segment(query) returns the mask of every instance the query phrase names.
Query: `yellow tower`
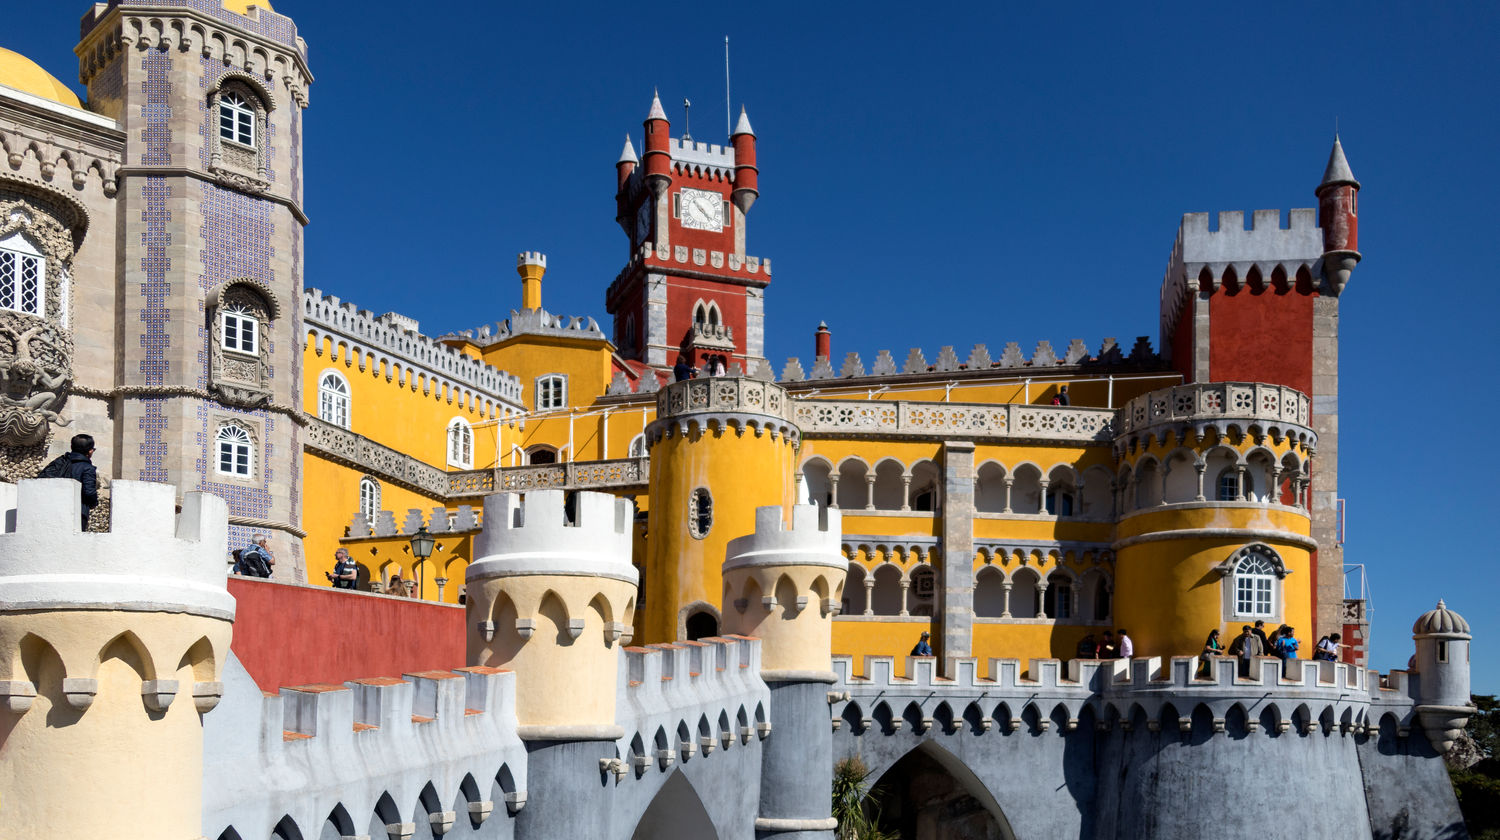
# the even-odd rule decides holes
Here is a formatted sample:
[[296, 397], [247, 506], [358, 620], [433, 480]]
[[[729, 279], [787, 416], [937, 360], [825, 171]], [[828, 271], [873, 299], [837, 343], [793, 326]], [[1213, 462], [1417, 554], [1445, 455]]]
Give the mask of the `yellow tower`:
[[221, 669], [229, 648], [235, 603], [225, 589], [227, 509], [221, 498], [195, 492], [185, 494], [179, 517], [171, 485], [122, 481], [113, 483], [111, 533], [79, 533], [79, 484], [54, 478], [0, 486], [0, 506], [14, 514], [14, 527], [0, 537], [0, 668], [8, 669], [8, 679], [0, 682], [6, 701], [0, 713], [0, 822], [7, 837], [100, 837], [121, 835], [181, 840], [202, 837], [203, 715], [215, 707], [222, 692]]
[[561, 490], [530, 490], [523, 499], [515, 494], [496, 494], [485, 498], [483, 530], [475, 539], [475, 560], [467, 569], [468, 664], [514, 669], [523, 676], [516, 688], [518, 735], [527, 740], [590, 740], [619, 738], [621, 731], [614, 721], [619, 648], [630, 641], [638, 575], [631, 561], [632, 520], [630, 503], [604, 493], [580, 492], [567, 502]]
[[523, 252], [518, 255], [517, 270], [522, 279], [522, 309], [527, 310], [540, 310], [542, 306], [542, 280], [546, 272], [547, 260], [546, 255], [539, 252]]
[[677, 382], [663, 389], [657, 397], [657, 419], [645, 432], [651, 461], [648, 537], [638, 635], [648, 643], [700, 638], [720, 633], [721, 567], [730, 538], [754, 532], [757, 507], [768, 505], [785, 506], [795, 501], [794, 464], [801, 433], [788, 419], [787, 393], [774, 383], [739, 377], [710, 377]]
[[1315, 436], [1308, 424], [1310, 399], [1292, 388], [1254, 383], [1212, 383], [1163, 389], [1138, 397], [1126, 406], [1115, 444], [1121, 466], [1116, 481], [1118, 519], [1114, 609], [1117, 625], [1129, 630], [1139, 656], [1197, 653], [1210, 629], [1218, 628], [1226, 645], [1247, 624], [1264, 620], [1269, 631], [1283, 624], [1295, 626], [1304, 637], [1313, 631], [1314, 554], [1316, 547], [1306, 502]]

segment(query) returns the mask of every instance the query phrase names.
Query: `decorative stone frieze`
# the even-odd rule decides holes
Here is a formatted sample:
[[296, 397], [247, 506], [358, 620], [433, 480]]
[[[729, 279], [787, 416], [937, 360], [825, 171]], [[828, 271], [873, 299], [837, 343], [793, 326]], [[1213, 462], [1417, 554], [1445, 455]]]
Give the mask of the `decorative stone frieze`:
[[1017, 405], [992, 405], [899, 401], [871, 401], [795, 400], [792, 405], [792, 418], [806, 435], [861, 435], [939, 439], [949, 437], [987, 441], [996, 440], [1048, 440], [1100, 443], [1109, 441], [1114, 410], [1089, 408]]
[[645, 433], [648, 447], [664, 437], [689, 434], [690, 430], [733, 429], [739, 435], [751, 430], [757, 435], [767, 434], [780, 435], [795, 441], [800, 439], [800, 431], [787, 416], [788, 402], [786, 391], [774, 383], [743, 377], [723, 376], [693, 379], [674, 383], [663, 388], [657, 395], [657, 420], [650, 424]]
[[303, 441], [305, 447], [337, 462], [374, 474], [383, 479], [430, 495], [435, 498], [447, 498], [450, 479], [445, 471], [347, 430], [314, 418], [309, 418]]
[[1311, 427], [1311, 398], [1294, 389], [1265, 383], [1221, 382], [1160, 389], [1133, 399], [1120, 410], [1115, 424], [1116, 446], [1128, 449], [1139, 439], [1189, 427], [1200, 433], [1212, 427], [1222, 434], [1237, 430], [1239, 434], [1271, 436], [1274, 440], [1289, 438], [1309, 448], [1316, 448], [1317, 435]]

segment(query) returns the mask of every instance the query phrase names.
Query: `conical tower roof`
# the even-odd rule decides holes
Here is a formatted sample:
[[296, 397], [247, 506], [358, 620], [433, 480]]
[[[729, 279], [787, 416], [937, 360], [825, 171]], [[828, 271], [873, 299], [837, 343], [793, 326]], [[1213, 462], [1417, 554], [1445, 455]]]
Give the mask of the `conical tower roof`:
[[1358, 189], [1360, 185], [1353, 175], [1346, 158], [1340, 140], [1336, 137], [1324, 175], [1318, 189], [1335, 185], [1348, 184]]
[[629, 134], [627, 133], [622, 151], [617, 163], [639, 163], [638, 158]]
[[756, 136], [748, 117], [745, 109], [742, 105], [742, 111], [735, 128], [731, 136], [744, 135]]
[[657, 91], [653, 91], [653, 100], [648, 115], [647, 120], [661, 120], [666, 121], [667, 117], [659, 99], [659, 95]]

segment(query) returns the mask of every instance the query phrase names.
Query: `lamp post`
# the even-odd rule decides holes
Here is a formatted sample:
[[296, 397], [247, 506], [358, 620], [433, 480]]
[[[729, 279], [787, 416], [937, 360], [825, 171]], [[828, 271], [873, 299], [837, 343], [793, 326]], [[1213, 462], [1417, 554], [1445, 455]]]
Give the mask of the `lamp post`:
[[[417, 565], [426, 560], [431, 556], [436, 541], [425, 525], [420, 527], [418, 531], [410, 537], [409, 542], [412, 555]], [[423, 576], [419, 574], [419, 599], [425, 598], [425, 582]]]

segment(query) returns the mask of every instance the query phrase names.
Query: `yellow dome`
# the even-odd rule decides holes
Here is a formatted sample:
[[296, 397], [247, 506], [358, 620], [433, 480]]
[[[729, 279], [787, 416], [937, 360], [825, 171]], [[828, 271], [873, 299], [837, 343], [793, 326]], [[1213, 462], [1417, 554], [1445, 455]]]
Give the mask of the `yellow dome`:
[[0, 84], [62, 104], [77, 108], [82, 108], [80, 100], [73, 91], [34, 62], [19, 53], [0, 47]]
[[222, 0], [222, 7], [228, 10], [241, 15], [247, 15], [250, 6], [257, 6], [268, 11], [274, 11], [272, 4], [267, 0]]

